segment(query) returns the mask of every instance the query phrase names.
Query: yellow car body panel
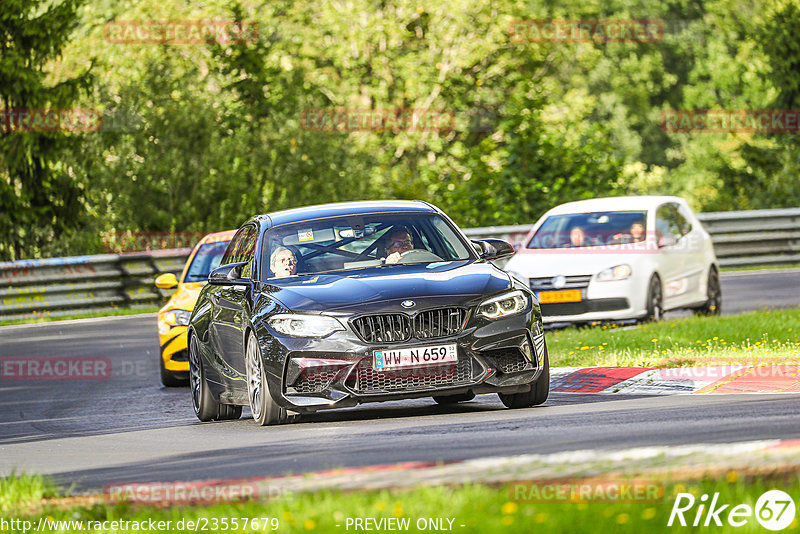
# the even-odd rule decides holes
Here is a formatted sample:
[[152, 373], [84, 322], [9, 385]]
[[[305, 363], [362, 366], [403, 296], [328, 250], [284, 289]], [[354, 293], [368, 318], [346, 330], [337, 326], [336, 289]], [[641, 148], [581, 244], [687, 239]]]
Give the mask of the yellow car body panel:
[[178, 279], [178, 284], [173, 294], [164, 306], [159, 310], [157, 321], [161, 356], [164, 370], [175, 373], [188, 373], [189, 369], [187, 345], [187, 325], [169, 325], [166, 318], [169, 312], [182, 311], [192, 311], [202, 288], [206, 285], [207, 281], [190, 282], [186, 280], [189, 269], [202, 246], [214, 243], [228, 243], [235, 234], [235, 230], [221, 232], [205, 235], [192, 250]]

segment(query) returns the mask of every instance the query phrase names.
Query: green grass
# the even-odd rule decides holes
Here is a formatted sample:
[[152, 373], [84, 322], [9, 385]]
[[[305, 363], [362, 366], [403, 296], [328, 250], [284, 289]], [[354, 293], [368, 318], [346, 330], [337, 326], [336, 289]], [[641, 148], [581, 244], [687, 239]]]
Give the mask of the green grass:
[[0, 517], [4, 512], [12, 511], [30, 506], [39, 503], [42, 499], [52, 497], [57, 495], [57, 489], [53, 483], [46, 478], [40, 476], [22, 475], [13, 474], [6, 478], [0, 478]]
[[[800, 501], [800, 475], [796, 472], [779, 476], [742, 477], [734, 471], [722, 478], [681, 481], [661, 481], [653, 478], [647, 479], [663, 488], [663, 497], [647, 502], [574, 502], [566, 499], [531, 501], [530, 485], [521, 493], [509, 486], [494, 487], [478, 484], [468, 484], [456, 487], [436, 486], [403, 491], [388, 490], [348, 493], [330, 491], [282, 496], [273, 500], [184, 507], [152, 507], [104, 503], [80, 504], [80, 500], [47, 500], [32, 507], [30, 498], [46, 494], [41, 489], [49, 485], [39, 478], [38, 489], [29, 489], [35, 478], [25, 477], [25, 483], [17, 482], [14, 476], [0, 486], [0, 519], [23, 518], [37, 524], [41, 517], [55, 528], [58, 521], [83, 521], [83, 532], [97, 531], [88, 521], [171, 521], [171, 531], [181, 531], [174, 527], [180, 521], [198, 521], [212, 532], [254, 532], [251, 522], [245, 527], [223, 529], [221, 519], [240, 518], [256, 518], [262, 527], [269, 518], [274, 518], [277, 532], [355, 532], [354, 527], [346, 528], [348, 518], [407, 518], [410, 522], [410, 531], [416, 531], [416, 522], [422, 518], [452, 518], [453, 531], [468, 533], [512, 533], [535, 530], [548, 533], [619, 532], [661, 532], [671, 530], [666, 526], [677, 493], [689, 493], [698, 497], [719, 492], [718, 503], [735, 505], [743, 503], [752, 506], [763, 492], [770, 489], [781, 489]], [[710, 528], [715, 532], [764, 532], [754, 517], [739, 529], [728, 526]], [[797, 518], [784, 532], [798, 532]], [[677, 528], [681, 531], [701, 532], [702, 528]], [[684, 516], [692, 522], [696, 506]], [[76, 531], [79, 527], [74, 523], [63, 532]]]
[[572, 328], [549, 332], [547, 337], [551, 366], [622, 366], [677, 367], [712, 365], [771, 365], [800, 363], [800, 308], [748, 313], [734, 316], [710, 317], [692, 317], [639, 325], [630, 329], [611, 324], [585, 328]]
[[0, 320], [0, 326], [23, 324], [32, 324], [77, 319], [117, 316], [131, 315], [157, 312], [161, 306], [144, 306], [146, 307], [128, 308], [113, 308], [101, 311], [82, 313], [78, 313], [60, 316], [43, 316], [39, 317], [15, 320]]
[[731, 267], [722, 267], [720, 272], [736, 272], [743, 271], [766, 270], [777, 270], [796, 269], [800, 267], [800, 263], [796, 263], [794, 264], [772, 264], [751, 266]]

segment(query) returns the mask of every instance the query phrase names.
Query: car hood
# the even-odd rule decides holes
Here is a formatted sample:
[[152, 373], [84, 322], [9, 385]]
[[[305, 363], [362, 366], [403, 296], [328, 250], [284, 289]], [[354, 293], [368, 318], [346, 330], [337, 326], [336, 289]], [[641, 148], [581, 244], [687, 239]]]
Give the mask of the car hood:
[[529, 252], [515, 254], [505, 266], [505, 270], [519, 274], [529, 278], [562, 275], [566, 276], [583, 275], [592, 275], [614, 266], [624, 264], [635, 266], [654, 258], [654, 254], [624, 252], [616, 250], [608, 250], [598, 253], [548, 250], [534, 253]]
[[491, 264], [482, 262], [458, 261], [426, 264], [392, 266], [316, 275], [307, 275], [267, 285], [263, 290], [292, 310], [313, 311], [379, 311], [390, 305], [396, 306], [397, 301], [417, 299], [420, 306], [460, 303], [480, 295], [490, 295], [512, 287], [508, 275]]

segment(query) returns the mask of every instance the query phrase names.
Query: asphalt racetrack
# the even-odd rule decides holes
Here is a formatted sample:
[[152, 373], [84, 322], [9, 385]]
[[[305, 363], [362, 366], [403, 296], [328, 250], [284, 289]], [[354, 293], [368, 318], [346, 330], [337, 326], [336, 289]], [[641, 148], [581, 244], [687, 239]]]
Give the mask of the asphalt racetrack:
[[[0, 358], [92, 357], [109, 359], [112, 376], [96, 380], [0, 380], [0, 477], [14, 470], [53, 475], [58, 482], [75, 484], [76, 490], [98, 490], [108, 483], [215, 479], [293, 474], [333, 468], [412, 461], [437, 461], [586, 449], [623, 449], [628, 447], [800, 438], [800, 395], [707, 395], [647, 396], [552, 394], [545, 406], [522, 410], [505, 410], [495, 395], [484, 395], [456, 407], [438, 406], [430, 399], [373, 404], [308, 416], [290, 424], [265, 428], [255, 426], [247, 409], [239, 421], [202, 424], [194, 416], [187, 388], [163, 388], [158, 380], [158, 344], [153, 314], [0, 328]], [[800, 301], [800, 269], [796, 270], [723, 273], [724, 313], [771, 308], [796, 307]]]

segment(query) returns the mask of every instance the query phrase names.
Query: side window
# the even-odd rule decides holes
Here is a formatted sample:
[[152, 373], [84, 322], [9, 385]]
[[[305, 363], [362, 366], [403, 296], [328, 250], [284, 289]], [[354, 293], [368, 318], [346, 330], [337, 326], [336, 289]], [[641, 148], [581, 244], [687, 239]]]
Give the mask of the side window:
[[678, 225], [680, 229], [680, 235], [683, 236], [687, 235], [692, 230], [692, 226], [687, 216], [685, 216], [685, 208], [684, 208], [678, 204], [675, 204], [676, 214], [676, 220]]
[[656, 237], [659, 242], [664, 235], [673, 235], [677, 240], [677, 235], [673, 234], [671, 227], [672, 211], [669, 204], [666, 204], [659, 207], [656, 213]]
[[225, 265], [235, 262], [235, 253], [236, 249], [246, 230], [246, 227], [238, 231], [231, 240], [221, 260], [220, 265]]
[[663, 236], [671, 236], [677, 241], [691, 231], [691, 225], [687, 219], [679, 212], [679, 208], [677, 204], [671, 203], [662, 206], [658, 208], [656, 226], [657, 235], [659, 239]]
[[247, 262], [247, 263], [242, 270], [242, 277], [247, 278], [251, 277], [253, 259], [254, 259], [257, 231], [254, 226], [248, 226], [244, 228], [234, 255], [234, 262]]

